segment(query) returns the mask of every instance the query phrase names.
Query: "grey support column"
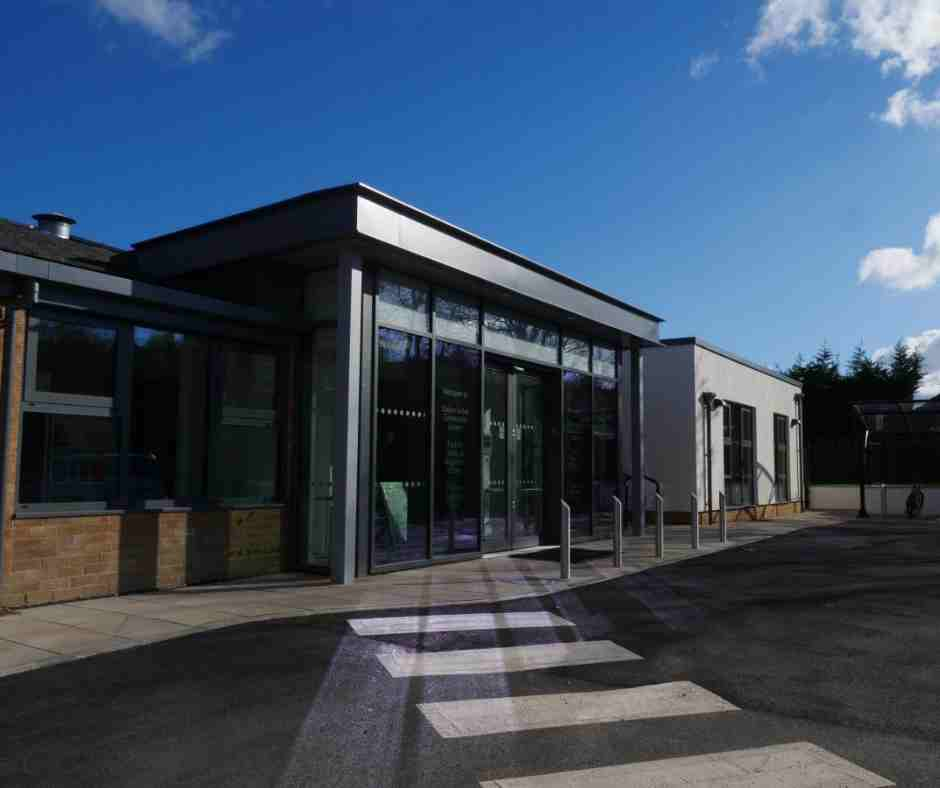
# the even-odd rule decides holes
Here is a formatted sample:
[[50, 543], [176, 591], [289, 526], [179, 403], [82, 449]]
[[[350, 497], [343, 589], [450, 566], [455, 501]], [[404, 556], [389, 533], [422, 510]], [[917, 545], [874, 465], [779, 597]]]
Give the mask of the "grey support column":
[[339, 260], [337, 279], [337, 345], [336, 390], [334, 494], [335, 518], [332, 544], [331, 567], [333, 578], [337, 583], [346, 584], [353, 582], [355, 573], [358, 482], [360, 381], [363, 273], [361, 258], [357, 255], [344, 253]]
[[645, 501], [644, 497], [645, 477], [645, 437], [644, 410], [643, 359], [639, 342], [634, 339], [630, 354], [630, 408], [631, 430], [631, 487], [630, 496], [632, 531], [633, 536], [643, 536], [645, 528]]

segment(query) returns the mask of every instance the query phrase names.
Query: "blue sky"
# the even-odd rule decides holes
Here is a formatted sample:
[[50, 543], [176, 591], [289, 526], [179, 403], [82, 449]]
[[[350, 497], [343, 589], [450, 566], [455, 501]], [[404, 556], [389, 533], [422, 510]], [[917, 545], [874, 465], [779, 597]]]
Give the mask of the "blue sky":
[[11, 4], [5, 13], [3, 167], [0, 215], [23, 222], [39, 210], [61, 210], [78, 218], [77, 234], [122, 244], [321, 187], [362, 180], [666, 318], [664, 336], [697, 335], [762, 363], [789, 365], [799, 351], [809, 356], [825, 340], [846, 359], [858, 341], [874, 352], [902, 337], [926, 351], [933, 376], [927, 393], [940, 392], [940, 5], [934, 0], [673, 0], [657, 3], [313, 2], [229, 0], [40, 0]]

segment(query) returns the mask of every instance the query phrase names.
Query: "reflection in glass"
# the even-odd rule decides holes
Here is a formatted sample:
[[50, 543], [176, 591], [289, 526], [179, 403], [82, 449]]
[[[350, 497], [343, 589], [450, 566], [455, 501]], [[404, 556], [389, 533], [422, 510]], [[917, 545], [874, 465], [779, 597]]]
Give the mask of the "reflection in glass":
[[600, 378], [594, 378], [594, 412], [593, 416], [594, 434], [594, 513], [593, 536], [608, 536], [613, 523], [613, 506], [612, 497], [617, 494], [618, 457], [617, 452], [617, 381]]
[[31, 320], [31, 325], [38, 337], [37, 349], [36, 390], [44, 392], [90, 396], [112, 397], [114, 388], [114, 353], [117, 333], [116, 329], [83, 325], [40, 318]]
[[579, 535], [589, 535], [591, 528], [591, 466], [592, 414], [591, 406], [592, 380], [590, 376], [575, 372], [565, 371], [564, 376], [564, 442], [565, 488], [564, 497], [571, 509], [571, 524], [572, 532]]
[[734, 403], [726, 403], [723, 408], [724, 424], [724, 457], [725, 491], [728, 506], [752, 505], [754, 501], [754, 412], [752, 408]]
[[586, 340], [567, 335], [562, 338], [562, 363], [565, 367], [586, 372], [590, 371], [591, 352], [590, 343]]
[[785, 415], [774, 414], [774, 447], [775, 469], [775, 497], [777, 502], [784, 502], [790, 500], [789, 481], [789, 420]]
[[277, 449], [278, 445], [276, 407], [277, 359], [273, 353], [231, 346], [221, 349], [221, 407], [211, 434], [209, 496], [239, 503], [269, 503], [276, 501]]
[[377, 481], [374, 532], [374, 560], [377, 565], [427, 559], [429, 454], [430, 339], [381, 327], [378, 333], [378, 379], [377, 383], [376, 464]]
[[439, 341], [436, 346], [435, 513], [431, 548], [435, 555], [480, 551], [480, 471], [479, 454], [480, 434], [479, 411], [480, 383], [480, 352], [460, 345]]
[[338, 274], [336, 266], [325, 269], [310, 271], [305, 282], [305, 313], [308, 318], [315, 320], [336, 320], [338, 312], [337, 282]]
[[21, 503], [93, 502], [108, 503], [118, 496], [119, 463], [112, 418], [27, 412], [23, 416], [19, 495]]
[[471, 343], [479, 343], [480, 308], [476, 301], [462, 296], [450, 293], [442, 294], [435, 290], [434, 305], [434, 329], [436, 334]]
[[135, 504], [149, 500], [171, 500], [186, 502], [205, 494], [207, 376], [208, 349], [206, 341], [181, 334], [136, 327], [134, 331], [133, 375], [132, 379], [131, 450], [129, 461], [129, 498]]
[[516, 548], [538, 544], [542, 521], [544, 454], [544, 402], [542, 382], [538, 377], [522, 374], [515, 374], [515, 418], [512, 426], [513, 444], [512, 450], [514, 475], [511, 491], [513, 497], [512, 518], [512, 546]]
[[546, 362], [554, 364], [558, 364], [559, 332], [550, 326], [523, 319], [507, 311], [490, 309], [485, 314], [485, 341], [488, 346], [496, 350], [518, 356]]
[[601, 345], [595, 343], [593, 349], [593, 370], [596, 375], [601, 375], [612, 378], [617, 378], [617, 354], [614, 348]]
[[484, 549], [490, 551], [508, 548], [507, 490], [508, 474], [507, 410], [508, 390], [508, 376], [505, 370], [494, 368], [486, 368], [485, 378], [482, 465], [484, 500], [483, 535]]
[[377, 308], [377, 320], [382, 323], [390, 323], [408, 329], [428, 331], [429, 294], [427, 286], [401, 276], [384, 273], [378, 279]]
[[310, 496], [306, 539], [307, 562], [311, 564], [328, 562], [330, 550], [334, 515], [334, 453], [336, 390], [336, 345], [335, 328], [318, 332], [312, 354], [312, 390], [310, 420], [309, 472]]

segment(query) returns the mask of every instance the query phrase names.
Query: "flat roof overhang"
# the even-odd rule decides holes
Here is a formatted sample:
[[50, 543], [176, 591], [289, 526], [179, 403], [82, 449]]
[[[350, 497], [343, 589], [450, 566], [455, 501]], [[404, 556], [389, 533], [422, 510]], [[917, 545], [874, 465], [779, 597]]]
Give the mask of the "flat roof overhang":
[[393, 257], [400, 269], [418, 276], [426, 271], [436, 282], [485, 292], [496, 301], [528, 310], [571, 326], [572, 331], [593, 331], [626, 344], [631, 337], [646, 345], [658, 345], [661, 319], [361, 183], [316, 192], [133, 244], [142, 272], [151, 278], [164, 279], [226, 263], [256, 258], [297, 256], [307, 249], [353, 240], [367, 258], [372, 249]]

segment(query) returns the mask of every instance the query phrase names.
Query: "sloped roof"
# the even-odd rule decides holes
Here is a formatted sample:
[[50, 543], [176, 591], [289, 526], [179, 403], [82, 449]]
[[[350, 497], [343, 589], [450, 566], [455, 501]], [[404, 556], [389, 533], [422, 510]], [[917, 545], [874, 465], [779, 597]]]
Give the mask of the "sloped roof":
[[64, 239], [42, 232], [31, 226], [0, 218], [0, 250], [56, 262], [66, 263], [99, 270], [105, 270], [123, 266], [123, 260], [113, 260], [118, 256], [127, 252], [123, 249], [73, 235], [70, 239]]

